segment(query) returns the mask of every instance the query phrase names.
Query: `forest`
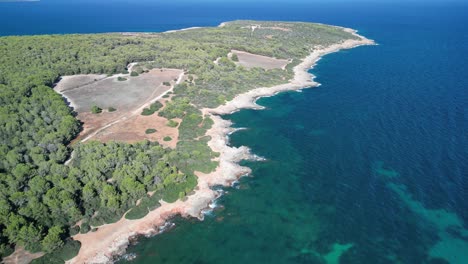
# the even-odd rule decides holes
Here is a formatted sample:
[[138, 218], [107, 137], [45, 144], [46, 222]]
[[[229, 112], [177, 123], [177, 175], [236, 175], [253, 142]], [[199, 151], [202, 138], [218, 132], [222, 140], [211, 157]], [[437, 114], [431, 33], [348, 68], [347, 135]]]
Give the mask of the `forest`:
[[[202, 115], [200, 109], [204, 107], [215, 107], [241, 93], [257, 87], [266, 87], [286, 82], [293, 76], [292, 67], [319, 45], [326, 46], [356, 37], [340, 28], [320, 24], [275, 22], [233, 21], [222, 27], [197, 29], [170, 33], [14, 36], [0, 37], [0, 258], [12, 253], [16, 244], [32, 252], [55, 252], [74, 243], [69, 237], [79, 232], [86, 233], [103, 224], [117, 221], [124, 215], [130, 219], [139, 218], [158, 206], [160, 199], [171, 202], [190, 194], [197, 182], [193, 171], [210, 172], [218, 165], [212, 159], [217, 156], [208, 146], [209, 137], [204, 136], [212, 121]], [[97, 142], [69, 144], [83, 128], [65, 99], [51, 89], [61, 76], [87, 73], [106, 74], [126, 73], [128, 63], [138, 62], [145, 68], [180, 68], [192, 77], [175, 87], [173, 99], [158, 114], [169, 119], [182, 118], [179, 128], [179, 141], [175, 149], [164, 148], [156, 142], [145, 141], [134, 144], [114, 142], [105, 143]], [[226, 55], [233, 49], [294, 61], [285, 70], [247, 69], [234, 63]], [[262, 25], [254, 31], [250, 29], [251, 24]], [[55, 260], [60, 263], [74, 255], [61, 258]], [[149, 109], [143, 114], [151, 114], [154, 109]], [[218, 57], [220, 64], [213, 63]], [[280, 31], [274, 27], [284, 27]]]

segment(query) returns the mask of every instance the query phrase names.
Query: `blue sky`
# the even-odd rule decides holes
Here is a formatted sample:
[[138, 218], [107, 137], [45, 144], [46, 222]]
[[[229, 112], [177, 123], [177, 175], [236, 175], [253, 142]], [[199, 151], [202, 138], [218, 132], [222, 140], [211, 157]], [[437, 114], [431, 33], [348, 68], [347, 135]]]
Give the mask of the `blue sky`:
[[[331, 3], [329, 2], [337, 3], [341, 3], [366, 2], [375, 4], [379, 3], [412, 2], [418, 2], [422, 3], [433, 2], [445, 3], [450, 2], [467, 2], [464, 0], [171, 0], [170, 3], [190, 3], [194, 4], [203, 2], [206, 3], [224, 3], [228, 2], [233, 3], [239, 2], [237, 3], [282, 3], [286, 4], [295, 3], [302, 3], [300, 2], [309, 3]], [[93, 0], [0, 0], [0, 2], [18, 2], [31, 1], [54, 2], [87, 2], [94, 3], [98, 2], [103, 3], [126, 3], [130, 4], [145, 3], [167, 3], [167, 0], [97, 0], [99, 1]]]

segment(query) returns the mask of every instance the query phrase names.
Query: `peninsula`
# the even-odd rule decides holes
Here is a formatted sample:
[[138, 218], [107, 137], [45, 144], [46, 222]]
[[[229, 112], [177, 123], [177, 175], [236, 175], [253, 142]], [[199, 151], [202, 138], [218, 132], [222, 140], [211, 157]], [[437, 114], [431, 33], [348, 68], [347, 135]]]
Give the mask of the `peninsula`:
[[375, 43], [351, 29], [314, 23], [260, 21], [231, 21], [216, 27], [197, 28], [161, 33], [126, 33], [71, 35], [12, 36], [0, 38], [0, 211], [0, 255], [5, 263], [110, 263], [127, 248], [130, 237], [157, 234], [169, 218], [177, 214], [203, 219], [202, 211], [220, 194], [210, 188], [215, 185], [229, 185], [238, 178], [249, 173], [249, 168], [240, 166], [238, 161], [255, 158], [246, 147], [228, 147], [227, 134], [233, 131], [230, 123], [219, 116], [245, 108], [261, 108], [254, 103], [257, 98], [272, 95], [280, 92], [318, 86], [308, 71], [324, 55], [341, 50]]

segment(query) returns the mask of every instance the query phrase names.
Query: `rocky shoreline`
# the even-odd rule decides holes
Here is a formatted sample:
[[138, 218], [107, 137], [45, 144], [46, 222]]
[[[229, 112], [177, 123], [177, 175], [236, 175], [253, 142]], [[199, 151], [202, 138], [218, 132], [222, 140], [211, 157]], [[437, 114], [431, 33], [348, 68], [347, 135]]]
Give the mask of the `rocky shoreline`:
[[343, 29], [360, 38], [357, 40], [347, 40], [339, 44], [335, 44], [328, 47], [315, 50], [298, 65], [294, 67], [294, 78], [288, 83], [271, 87], [258, 88], [237, 96], [225, 104], [214, 109], [202, 109], [203, 114], [209, 116], [214, 122], [213, 127], [206, 132], [212, 139], [207, 143], [213, 151], [220, 153], [219, 158], [215, 158], [220, 164], [214, 172], [207, 174], [196, 172], [198, 183], [194, 194], [188, 196], [186, 200], [173, 203], [162, 203], [161, 207], [157, 208], [141, 219], [135, 220], [122, 219], [115, 223], [102, 226], [95, 232], [75, 235], [74, 239], [79, 240], [82, 244], [79, 254], [66, 263], [112, 263], [116, 257], [124, 254], [131, 240], [141, 235], [153, 235], [161, 233], [160, 227], [165, 225], [168, 219], [178, 214], [184, 217], [196, 217], [203, 220], [203, 212], [220, 194], [210, 187], [217, 185], [229, 186], [240, 177], [251, 172], [250, 168], [239, 165], [240, 160], [257, 159], [246, 146], [232, 147], [228, 145], [228, 135], [236, 129], [231, 127], [231, 122], [221, 118], [220, 115], [229, 114], [242, 109], [262, 109], [262, 107], [256, 104], [256, 100], [261, 97], [271, 96], [284, 91], [288, 91], [319, 86], [317, 82], [313, 81], [314, 77], [308, 72], [322, 56], [344, 49], [348, 49], [363, 45], [375, 45], [373, 41], [357, 34], [356, 30], [348, 29]]

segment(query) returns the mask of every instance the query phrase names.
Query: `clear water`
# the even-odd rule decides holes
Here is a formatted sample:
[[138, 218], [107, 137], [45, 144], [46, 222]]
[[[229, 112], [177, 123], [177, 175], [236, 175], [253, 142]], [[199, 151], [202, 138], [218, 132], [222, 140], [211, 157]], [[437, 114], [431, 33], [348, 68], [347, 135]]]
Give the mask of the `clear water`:
[[[323, 58], [313, 72], [322, 86], [299, 93], [291, 92], [259, 100], [267, 109], [262, 111], [246, 110], [224, 117], [235, 121], [235, 126], [248, 128], [231, 135], [231, 145], [248, 145], [256, 154], [268, 158], [266, 162], [246, 162], [253, 170], [251, 177], [242, 178], [236, 188], [226, 188], [226, 194], [216, 202], [219, 206], [202, 221], [174, 218], [176, 227], [156, 237], [141, 239], [128, 250], [138, 256], [132, 263], [447, 263], [468, 264], [468, 27], [468, 4], [460, 2], [406, 3], [325, 3], [319, 2], [260, 5], [209, 4], [192, 5], [192, 9], [182, 8], [179, 14], [170, 18], [167, 12], [176, 13], [182, 3], [165, 4], [165, 11], [153, 16], [159, 4], [129, 5], [125, 23], [118, 22], [114, 14], [123, 15], [120, 5], [90, 13], [89, 28], [83, 24], [68, 28], [68, 24], [79, 23], [73, 19], [64, 18], [63, 26], [52, 26], [55, 18], [45, 17], [45, 21], [25, 27], [21, 24], [5, 27], [4, 4], [0, 4], [1, 34], [122, 31], [158, 31], [181, 27], [218, 24], [223, 21], [237, 18], [311, 21], [342, 25], [359, 29], [361, 33], [376, 40], [380, 45], [358, 48], [329, 55]], [[100, 12], [103, 24], [94, 25], [98, 16], [93, 13]], [[63, 4], [50, 12], [59, 14]], [[129, 16], [138, 12], [142, 15], [135, 19]], [[78, 8], [77, 14], [86, 12]]]

